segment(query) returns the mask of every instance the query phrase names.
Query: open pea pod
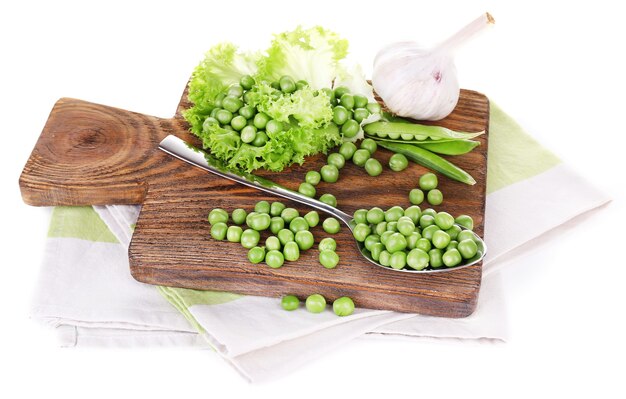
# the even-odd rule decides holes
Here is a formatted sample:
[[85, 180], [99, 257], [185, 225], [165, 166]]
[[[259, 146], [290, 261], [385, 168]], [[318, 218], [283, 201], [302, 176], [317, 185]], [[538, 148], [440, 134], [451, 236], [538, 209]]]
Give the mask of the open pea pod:
[[371, 136], [376, 136], [380, 138], [400, 139], [409, 141], [416, 140], [425, 140], [429, 138], [432, 140], [445, 139], [463, 139], [468, 140], [476, 137], [484, 133], [484, 131], [472, 133], [454, 131], [450, 129], [439, 126], [434, 126], [403, 122], [388, 122], [380, 121], [367, 124], [364, 128], [365, 133]]
[[439, 141], [423, 142], [417, 142], [415, 145], [435, 153], [446, 155], [460, 155], [465, 154], [471, 151], [481, 143], [479, 141], [471, 140], [453, 140], [443, 142]]

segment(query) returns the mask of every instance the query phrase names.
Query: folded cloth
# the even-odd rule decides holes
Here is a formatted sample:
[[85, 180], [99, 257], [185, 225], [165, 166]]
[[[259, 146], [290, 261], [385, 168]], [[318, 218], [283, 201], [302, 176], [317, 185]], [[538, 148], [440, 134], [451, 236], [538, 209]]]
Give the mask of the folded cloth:
[[[329, 310], [315, 316], [305, 311], [287, 312], [280, 309], [280, 299], [238, 295], [231, 293], [149, 286], [135, 281], [129, 274], [127, 251], [139, 206], [58, 207], [53, 210], [45, 258], [33, 307], [33, 316], [57, 328], [63, 346], [90, 345], [104, 346], [171, 345], [213, 348], [250, 381], [262, 381], [282, 375], [302, 364], [359, 336], [459, 339], [493, 342], [504, 341], [507, 336], [506, 310], [498, 270], [501, 257], [513, 249], [580, 214], [607, 202], [609, 198], [581, 178], [524, 132], [514, 120], [492, 103], [490, 119], [490, 136], [485, 235], [489, 252], [484, 264], [484, 276], [476, 312], [467, 318], [451, 319], [358, 308], [352, 316], [338, 318]], [[526, 211], [528, 203], [545, 210], [541, 215]]]

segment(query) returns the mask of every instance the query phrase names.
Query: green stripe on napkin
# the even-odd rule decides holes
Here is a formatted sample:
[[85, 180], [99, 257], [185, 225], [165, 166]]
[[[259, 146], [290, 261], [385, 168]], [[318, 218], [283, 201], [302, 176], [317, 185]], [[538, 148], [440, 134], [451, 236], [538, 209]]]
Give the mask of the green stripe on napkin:
[[83, 207], [76, 207], [60, 206], [54, 208], [52, 213], [48, 235], [49, 238], [63, 237], [66, 238], [76, 238], [95, 242], [120, 243], [117, 239], [91, 206]]

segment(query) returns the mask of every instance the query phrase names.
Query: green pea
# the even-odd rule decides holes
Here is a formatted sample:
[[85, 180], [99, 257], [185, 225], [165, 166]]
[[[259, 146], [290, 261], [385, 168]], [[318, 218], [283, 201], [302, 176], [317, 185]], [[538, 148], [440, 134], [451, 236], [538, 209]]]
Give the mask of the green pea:
[[421, 204], [424, 200], [424, 193], [422, 190], [415, 188], [416, 189], [412, 189], [409, 193], [409, 200], [411, 204], [417, 205]]
[[366, 217], [366, 221], [371, 224], [377, 224], [383, 221], [384, 221], [384, 212], [381, 208], [377, 207], [374, 207], [367, 211]]
[[270, 226], [270, 231], [274, 234], [278, 234], [278, 232], [284, 228], [285, 224], [284, 219], [283, 219], [279, 216], [273, 216], [275, 217], [271, 217]]
[[382, 111], [380, 104], [376, 103], [368, 103], [366, 107], [366, 108], [370, 113], [375, 114], [380, 114]]
[[437, 215], [437, 211], [431, 208], [426, 208], [428, 209], [424, 209], [422, 213], [424, 215], [429, 215], [433, 217], [433, 218]]
[[271, 117], [270, 117], [266, 114], [262, 112], [258, 112], [254, 117], [253, 122], [254, 126], [258, 129], [262, 129], [266, 128], [267, 123], [271, 120]]
[[284, 246], [289, 242], [293, 242], [295, 237], [294, 233], [291, 230], [287, 229], [282, 229], [277, 233], [277, 237], [282, 245]]
[[344, 107], [340, 105], [333, 108], [333, 121], [336, 125], [340, 126], [344, 124], [350, 117], [350, 114], [348, 110]]
[[316, 211], [311, 211], [306, 214], [305, 214], [304, 218], [307, 223], [309, 227], [314, 227], [318, 225], [320, 220], [319, 215]]
[[441, 230], [437, 225], [433, 224], [428, 226], [424, 228], [423, 229], [421, 233], [423, 237], [427, 239], [432, 241], [433, 236], [435, 232]]
[[268, 201], [263, 201], [256, 202], [255, 206], [254, 211], [258, 213], [265, 213], [269, 214], [271, 210], [271, 206]]
[[[239, 115], [238, 115], [234, 117], [233, 117], [230, 123], [231, 127], [235, 130], [237, 131], [241, 131], [247, 125], [247, 121], [243, 116]], [[253, 139], [253, 138], [249, 141], [250, 143]]]
[[300, 250], [297, 243], [293, 241], [286, 243], [283, 248], [283, 253], [285, 260], [290, 261], [297, 261], [299, 258], [300, 254]]
[[307, 230], [309, 229], [309, 225], [305, 218], [299, 216], [295, 218], [289, 223], [289, 228], [294, 234], [302, 230]]
[[250, 90], [255, 84], [255, 80], [249, 75], [245, 75], [240, 78], [240, 82], [239, 82], [243, 89], [248, 90]]
[[319, 251], [328, 250], [335, 251], [337, 246], [336, 241], [332, 238], [330, 237], [326, 237], [321, 240], [318, 246]]
[[355, 97], [348, 93], [346, 93], [341, 96], [340, 97], [340, 102], [342, 106], [343, 106], [348, 110], [352, 110], [354, 107], [355, 103], [354, 98]]
[[360, 167], [364, 166], [371, 155], [369, 151], [361, 148], [361, 149], [356, 150], [352, 158], [352, 162], [356, 165]]
[[239, 98], [234, 96], [229, 95], [223, 99], [222, 102], [222, 108], [232, 113], [236, 112], [243, 106], [243, 102]]
[[269, 236], [265, 241], [265, 246], [266, 250], [270, 251], [271, 250], [280, 250], [281, 248], [281, 243], [279, 239], [275, 236]]
[[231, 96], [237, 98], [237, 97], [241, 97], [243, 93], [243, 88], [240, 84], [236, 83], [232, 85], [231, 85], [229, 89], [228, 90], [228, 96]]
[[397, 270], [401, 269], [405, 267], [407, 262], [407, 256], [406, 252], [402, 251], [398, 251], [400, 252], [395, 252], [391, 254], [390, 263], [390, 267]]
[[445, 212], [438, 212], [436, 216], [435, 217], [435, 222], [437, 226], [439, 226], [442, 230], [446, 230], [450, 228], [454, 225], [454, 219], [449, 213]]
[[271, 218], [269, 214], [265, 213], [257, 213], [250, 216], [249, 222], [249, 227], [255, 230], [260, 231], [267, 230], [270, 226], [271, 222]]
[[223, 222], [218, 222], [214, 224], [211, 227], [210, 233], [211, 237], [217, 240], [222, 240], [226, 237], [228, 226]]
[[441, 249], [446, 248], [449, 244], [451, 240], [450, 236], [445, 232], [441, 230], [438, 230], [434, 232], [431, 240], [432, 244], [435, 248]]
[[371, 176], [377, 176], [381, 174], [383, 170], [383, 168], [380, 162], [374, 158], [370, 158], [366, 161], [365, 165], [365, 169], [367, 173]]
[[354, 107], [357, 108], [364, 108], [367, 106], [368, 102], [368, 98], [362, 95], [355, 94], [354, 97]]
[[289, 223], [294, 219], [299, 216], [299, 212], [294, 208], [286, 208], [281, 211], [281, 216], [285, 221], [285, 223]]
[[338, 169], [340, 169], [344, 167], [345, 163], [345, 158], [339, 153], [332, 153], [328, 155], [327, 162], [329, 165], [333, 165]]
[[306, 182], [302, 182], [304, 183], [301, 183], [298, 189], [298, 192], [308, 197], [313, 198], [315, 197], [316, 191], [315, 187], [311, 184]]
[[420, 216], [419, 224], [421, 228], [425, 228], [431, 225], [433, 225], [435, 224], [434, 217], [430, 215], [426, 214], [422, 214], [421, 218]]
[[409, 163], [408, 164], [408, 160], [405, 155], [399, 153], [395, 153], [390, 157], [389, 164], [390, 169], [397, 172], [401, 171], [407, 168]]
[[367, 109], [363, 108], [357, 108], [352, 112], [354, 113], [353, 118], [359, 123], [366, 119], [370, 116], [370, 112]]
[[277, 120], [271, 120], [269, 121], [268, 121], [265, 127], [266, 132], [269, 134], [275, 134], [279, 133], [284, 130], [283, 129], [283, 123]]
[[355, 137], [358, 133], [360, 129], [360, 126], [358, 122], [353, 119], [348, 119], [341, 127], [341, 131], [344, 137], [347, 138], [351, 138]]
[[324, 165], [321, 169], [320, 171], [321, 175], [323, 181], [330, 183], [334, 183], [338, 180], [339, 176], [339, 171], [335, 165]]
[[339, 151], [339, 153], [343, 156], [345, 160], [350, 160], [354, 154], [357, 149], [356, 145], [354, 143], [350, 142], [345, 142], [340, 146]]
[[351, 315], [354, 311], [355, 307], [354, 303], [352, 299], [344, 296], [337, 299], [333, 302], [333, 310], [336, 315], [342, 317]]
[[420, 249], [425, 252], [428, 252], [432, 247], [431, 241], [425, 238], [421, 238], [417, 240], [415, 247], [415, 249]]
[[407, 242], [405, 236], [399, 233], [392, 233], [386, 241], [385, 246], [387, 250], [392, 254], [399, 251], [403, 251], [407, 246]]
[[384, 249], [385, 248], [383, 244], [379, 242], [372, 245], [370, 252], [371, 252], [371, 256], [375, 261], [379, 261], [380, 255], [381, 253]]
[[292, 78], [288, 76], [282, 76], [279, 81], [280, 89], [282, 92], [287, 93], [291, 93], [295, 91], [296, 89], [296, 84]]
[[457, 248], [462, 257], [466, 259], [469, 259], [473, 257], [477, 254], [478, 250], [477, 245], [473, 239], [467, 239], [460, 241], [458, 244], [458, 248]]
[[241, 245], [245, 248], [250, 249], [258, 245], [260, 239], [260, 235], [258, 231], [251, 229], [247, 229], [241, 234], [240, 241]]
[[254, 264], [257, 264], [261, 262], [265, 259], [265, 249], [262, 247], [254, 247], [249, 250], [247, 256], [249, 261]]
[[254, 211], [251, 212], [247, 214], [245, 222], [248, 227], [251, 227], [251, 221], [258, 213]]
[[339, 86], [334, 89], [334, 94], [336, 98], [341, 98], [341, 96], [345, 94], [350, 92], [349, 88], [348, 88], [344, 86]]
[[421, 249], [414, 248], [410, 251], [407, 257], [407, 262], [408, 266], [416, 270], [422, 270], [428, 266], [430, 259], [428, 253]]
[[429, 263], [431, 267], [436, 268], [443, 266], [443, 253], [441, 249], [435, 248], [428, 251], [429, 259]]
[[455, 248], [458, 249], [458, 246], [459, 242], [455, 240], [451, 240], [451, 241], [447, 247], [445, 249], [447, 250]]
[[461, 263], [462, 259], [460, 252], [456, 249], [450, 249], [445, 252], [442, 257], [443, 263], [448, 267], [453, 267]]
[[206, 132], [210, 131], [213, 126], [219, 126], [219, 123], [215, 117], [207, 117], [203, 123], [203, 131]]
[[251, 91], [248, 91], [243, 94], [243, 100], [245, 104], [251, 104], [255, 106], [256, 106], [256, 97], [255, 93]]
[[284, 255], [278, 250], [270, 250], [266, 253], [265, 257], [265, 261], [268, 266], [272, 268], [280, 268], [284, 263]]
[[473, 220], [470, 216], [466, 215], [459, 215], [455, 220], [456, 223], [464, 227], [469, 230], [473, 230], [474, 224]]
[[322, 295], [318, 294], [314, 294], [307, 297], [305, 304], [307, 310], [312, 313], [320, 313], [324, 311], [326, 307], [326, 300]]
[[367, 223], [367, 216], [368, 210], [364, 209], [360, 209], [356, 211], [355, 211], [353, 215], [353, 218], [356, 223]]
[[320, 196], [319, 201], [320, 201], [333, 207], [336, 207], [337, 205], [337, 200], [335, 196], [331, 194], [327, 193]]
[[421, 211], [420, 207], [416, 205], [413, 205], [404, 210], [404, 215], [408, 217], [416, 224], [418, 223], [421, 216]]
[[217, 95], [215, 101], [215, 105], [217, 108], [221, 108], [222, 106], [222, 102], [225, 97], [226, 97], [226, 93], [221, 93]]
[[426, 173], [419, 178], [419, 186], [421, 189], [426, 191], [436, 189], [438, 184], [438, 179], [436, 175], [432, 173]]
[[377, 144], [376, 143], [373, 139], [367, 138], [361, 142], [360, 149], [365, 149], [369, 151], [370, 155], [372, 155], [376, 152], [377, 148]]
[[228, 212], [222, 209], [218, 208], [211, 210], [208, 216], [208, 220], [211, 225], [212, 225], [216, 223], [227, 223], [229, 219], [229, 217]]
[[277, 201], [273, 202], [272, 201], [270, 208], [270, 212], [269, 212], [271, 216], [280, 216], [282, 211], [287, 207], [282, 203]]
[[422, 238], [421, 234], [415, 231], [406, 237], [407, 243], [407, 247], [408, 249], [412, 249], [416, 248], [417, 242], [418, 240]]
[[335, 268], [337, 265], [339, 261], [339, 257], [337, 253], [333, 251], [329, 250], [324, 250], [320, 252], [319, 257], [319, 261], [325, 268], [330, 269]]
[[256, 129], [254, 126], [246, 126], [241, 129], [240, 137], [243, 143], [252, 143], [256, 137], [257, 134]]
[[321, 92], [322, 92], [327, 95], [331, 103], [332, 104], [336, 103], [335, 99], [335, 95], [334, 90], [333, 90], [329, 88], [323, 88], [318, 91]]
[[406, 237], [410, 236], [414, 231], [415, 229], [415, 225], [412, 219], [406, 216], [402, 216], [397, 222], [397, 228], [398, 232], [399, 232]]
[[304, 80], [300, 80], [296, 82], [296, 90], [302, 90], [304, 88], [309, 86], [308, 82]]
[[365, 238], [364, 243], [365, 248], [370, 251], [373, 245], [380, 242], [380, 238], [378, 235], [374, 234], [370, 234]]
[[238, 112], [239, 114], [248, 120], [252, 119], [256, 113], [256, 109], [251, 106], [247, 105], [242, 107], [241, 107]]
[[340, 224], [338, 220], [332, 217], [328, 217], [330, 218], [325, 219], [322, 225], [324, 231], [330, 234], [335, 234], [339, 232], [340, 230]]
[[471, 231], [467, 230], [462, 230], [457, 236], [456, 240], [460, 242], [464, 240], [469, 239], [474, 240], [475, 238], [474, 234]]
[[382, 265], [387, 267], [390, 266], [391, 258], [391, 253], [390, 253], [386, 250], [382, 250], [380, 253], [378, 262]]
[[390, 221], [392, 222], [387, 222], [387, 231], [397, 232], [398, 231], [397, 226], [397, 221]]
[[451, 237], [451, 240], [456, 240], [458, 236], [458, 234], [463, 230], [457, 225], [453, 225], [448, 229], [444, 231]]
[[433, 189], [427, 192], [427, 201], [432, 205], [440, 205], [443, 201], [443, 195], [441, 191], [437, 189]]
[[291, 311], [295, 310], [299, 308], [300, 302], [298, 298], [296, 296], [292, 295], [287, 295], [282, 297], [281, 301], [281, 305], [284, 310]]
[[306, 230], [302, 230], [295, 233], [295, 239], [294, 237], [295, 242], [299, 245], [300, 250], [307, 250], [311, 248], [314, 244], [314, 237], [312, 233], [310, 231]]
[[315, 186], [320, 183], [321, 179], [321, 176], [319, 172], [315, 171], [310, 171], [306, 173], [305, 177], [305, 181], [310, 184], [314, 186]]
[[375, 233], [380, 236], [381, 235], [386, 231], [387, 226], [387, 222], [383, 221], [376, 224], [375, 231]]
[[257, 131], [256, 135], [254, 139], [251, 144], [256, 147], [262, 147], [267, 143], [268, 139], [268, 137], [265, 132], [261, 131]]
[[275, 81], [270, 83], [270, 86], [276, 90], [280, 90], [280, 85], [278, 81]]
[[401, 218], [400, 217], [404, 216], [404, 211], [401, 207], [397, 206], [393, 206], [385, 212], [385, 221], [390, 222], [397, 221]]
[[[353, 231], [353, 235], [355, 239], [359, 242], [364, 242], [367, 236], [371, 233], [371, 229], [369, 225], [361, 223], [359, 223], [354, 227]], [[324, 224], [325, 226], [326, 222], [325, 220]]]
[[229, 226], [226, 233], [226, 239], [230, 242], [240, 242], [241, 237], [243, 232], [242, 228], [238, 226]]

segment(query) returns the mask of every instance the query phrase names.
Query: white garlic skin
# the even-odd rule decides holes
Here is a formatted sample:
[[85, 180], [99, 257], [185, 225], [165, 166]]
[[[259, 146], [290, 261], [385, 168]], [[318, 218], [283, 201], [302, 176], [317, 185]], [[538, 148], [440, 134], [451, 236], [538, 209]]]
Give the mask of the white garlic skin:
[[389, 46], [381, 50], [375, 58], [372, 79], [372, 83], [375, 90], [392, 113], [401, 116], [421, 120], [440, 120], [449, 115], [457, 105], [460, 93], [460, 88], [453, 59], [450, 54], [422, 49], [416, 42], [400, 42]]

